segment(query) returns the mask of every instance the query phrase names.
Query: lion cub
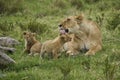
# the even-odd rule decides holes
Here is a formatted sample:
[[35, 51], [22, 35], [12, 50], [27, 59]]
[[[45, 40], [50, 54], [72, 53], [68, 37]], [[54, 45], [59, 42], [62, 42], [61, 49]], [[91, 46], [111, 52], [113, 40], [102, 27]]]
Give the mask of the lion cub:
[[[77, 36], [79, 35], [71, 34], [72, 38], [71, 41], [65, 43], [63, 47], [63, 48], [66, 52], [67, 55], [71, 56], [72, 55], [76, 55], [80, 53], [80, 52], [84, 52], [88, 51], [88, 47], [86, 45], [85, 47], [84, 40], [81, 39]], [[78, 45], [78, 43], [79, 43], [79, 44]]]
[[37, 54], [40, 53], [42, 44], [37, 40], [36, 41], [35, 35], [37, 34], [25, 31], [24, 33], [23, 31], [23, 35], [25, 40], [25, 47], [24, 52], [30, 53], [28, 54], [31, 55], [36, 55], [36, 52]]
[[53, 58], [56, 59], [57, 59], [59, 55], [58, 54], [61, 50], [64, 44], [65, 42], [66, 44], [66, 42], [71, 40], [71, 37], [69, 35], [65, 34], [60, 34], [60, 36], [59, 36], [53, 40], [49, 40], [43, 43], [41, 50], [41, 55], [40, 53], [41, 56], [39, 57], [43, 57], [45, 53], [50, 54], [52, 53]]

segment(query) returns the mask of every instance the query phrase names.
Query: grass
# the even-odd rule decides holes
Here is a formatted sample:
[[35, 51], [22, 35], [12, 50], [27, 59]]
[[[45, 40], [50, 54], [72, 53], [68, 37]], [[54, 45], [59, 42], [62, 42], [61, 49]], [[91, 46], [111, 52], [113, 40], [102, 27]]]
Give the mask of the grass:
[[[9, 12], [5, 12], [1, 14], [0, 15], [0, 36], [10, 36], [20, 41], [21, 43], [20, 45], [16, 46], [16, 52], [12, 55], [8, 55], [11, 57], [17, 62], [15, 65], [10, 65], [4, 69], [0, 69], [0, 80], [119, 80], [120, 78], [120, 53], [120, 36], [119, 38], [120, 32], [120, 24], [119, 20], [120, 16], [119, 5], [120, 1], [118, 0], [114, 1], [110, 0], [109, 1], [97, 0], [75, 0], [77, 1], [69, 0], [71, 1], [65, 0], [23, 0], [21, 4], [25, 4], [22, 8], [22, 12], [18, 10], [14, 13], [12, 13], [6, 14]], [[83, 12], [86, 14], [86, 18], [91, 19], [99, 24], [102, 33], [103, 41], [103, 48], [101, 51], [97, 52], [95, 56], [85, 56], [82, 54], [75, 57], [65, 57], [64, 55], [57, 60], [50, 59], [46, 59], [40, 60], [39, 56], [33, 57], [26, 55], [28, 54], [21, 55], [24, 47], [24, 41], [22, 37], [22, 33], [25, 29], [26, 30], [38, 33], [37, 34], [37, 39], [43, 42], [49, 39], [54, 39], [58, 34], [58, 24], [65, 18], [72, 15], [77, 15], [81, 12]]]

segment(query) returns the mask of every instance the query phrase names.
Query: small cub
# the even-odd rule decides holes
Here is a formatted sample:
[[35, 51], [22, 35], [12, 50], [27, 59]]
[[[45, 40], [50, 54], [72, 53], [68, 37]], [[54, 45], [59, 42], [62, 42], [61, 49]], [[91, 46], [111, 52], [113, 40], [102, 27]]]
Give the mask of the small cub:
[[64, 44], [65, 43], [71, 40], [71, 37], [67, 34], [61, 34], [61, 35], [57, 37], [53, 40], [49, 40], [43, 43], [41, 50], [41, 55], [40, 53], [41, 56], [39, 57], [43, 57], [45, 53], [50, 54], [52, 53], [53, 58], [56, 59], [57, 59], [59, 55], [58, 54], [61, 50]]
[[[63, 47], [63, 49], [67, 52], [65, 53], [69, 56], [73, 56], [79, 54], [81, 52], [87, 52], [88, 51], [88, 47], [85, 46], [84, 41], [85, 40], [80, 39], [77, 35], [73, 34], [72, 33], [72, 37], [71, 41], [65, 43]], [[78, 43], [79, 43], [79, 44], [78, 45]]]
[[37, 52], [37, 54], [40, 53], [42, 44], [37, 40], [36, 41], [35, 35], [37, 34], [25, 31], [24, 33], [23, 31], [23, 35], [25, 40], [25, 47], [24, 52], [30, 53], [28, 54], [31, 55], [35, 55]]

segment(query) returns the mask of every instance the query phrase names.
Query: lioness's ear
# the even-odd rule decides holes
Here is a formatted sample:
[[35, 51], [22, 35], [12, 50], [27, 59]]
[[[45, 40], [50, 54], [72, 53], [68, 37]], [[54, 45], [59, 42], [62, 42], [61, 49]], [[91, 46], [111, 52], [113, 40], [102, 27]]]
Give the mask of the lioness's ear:
[[72, 19], [68, 18], [67, 17], [67, 21], [70, 21]]
[[84, 14], [82, 12], [79, 16], [75, 16], [76, 19], [79, 20], [83, 20], [84, 16]]

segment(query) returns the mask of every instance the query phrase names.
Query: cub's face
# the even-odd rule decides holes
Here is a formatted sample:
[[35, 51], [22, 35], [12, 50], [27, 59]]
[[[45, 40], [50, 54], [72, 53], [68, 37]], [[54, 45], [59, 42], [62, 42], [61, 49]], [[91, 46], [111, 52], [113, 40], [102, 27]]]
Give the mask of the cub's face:
[[66, 42], [71, 41], [71, 37], [67, 34], [61, 34], [60, 37], [62, 40], [62, 41]]
[[23, 32], [23, 36], [25, 40], [26, 39], [29, 43], [30, 42], [35, 38], [35, 33], [27, 32]]
[[82, 15], [78, 15], [80, 16], [75, 16], [69, 17], [60, 23], [59, 26], [60, 32], [61, 34], [66, 33], [76, 33], [74, 32], [78, 31], [80, 22], [82, 21], [83, 17]]

